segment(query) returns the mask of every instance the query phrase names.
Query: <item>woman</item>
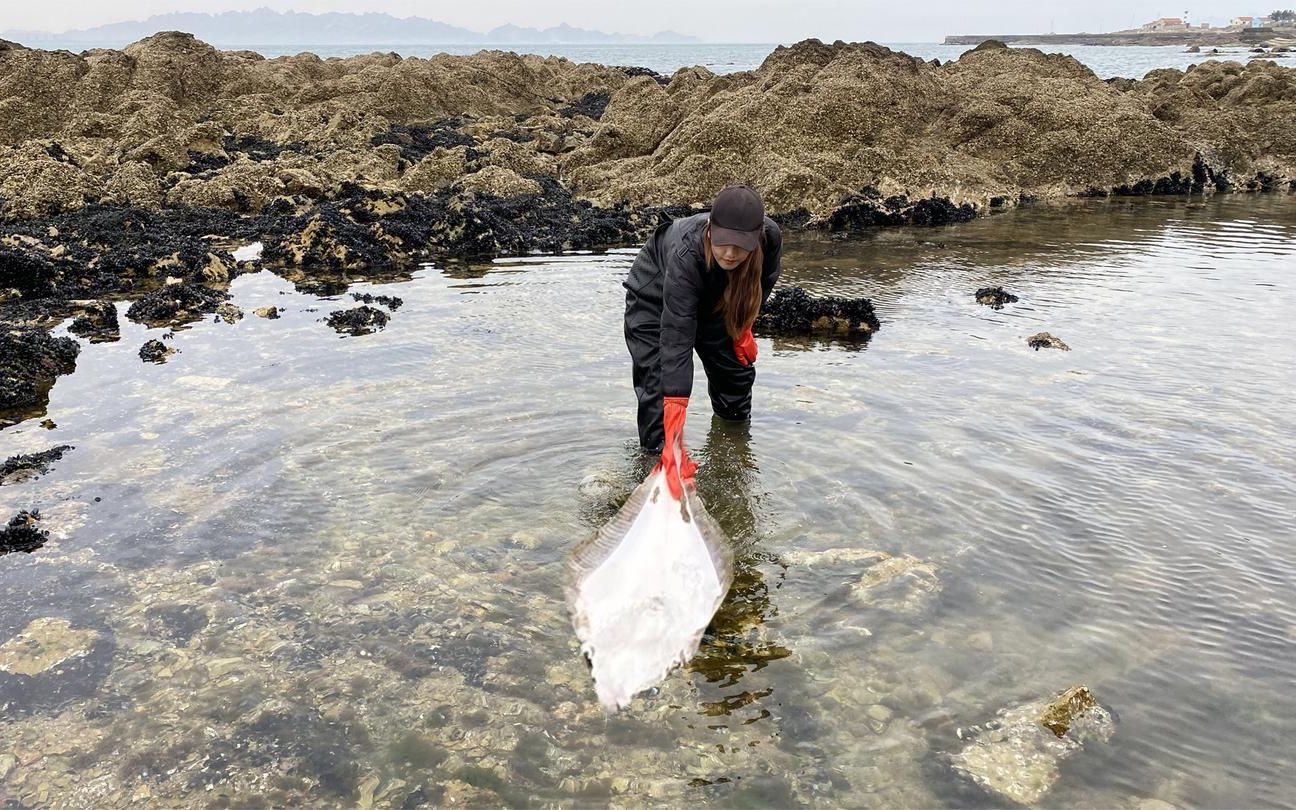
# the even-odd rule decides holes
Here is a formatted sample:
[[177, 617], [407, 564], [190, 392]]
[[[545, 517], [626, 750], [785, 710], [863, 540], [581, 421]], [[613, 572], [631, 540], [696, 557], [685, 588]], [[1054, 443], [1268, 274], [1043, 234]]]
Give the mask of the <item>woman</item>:
[[683, 449], [683, 427], [694, 374], [693, 351], [700, 357], [708, 380], [708, 391], [715, 414], [725, 419], [739, 421], [749, 419], [757, 349], [752, 333], [753, 322], [780, 273], [781, 235], [778, 225], [766, 216], [760, 195], [748, 185], [730, 185], [718, 194], [709, 212], [675, 220], [659, 227], [637, 256], [626, 283], [625, 337], [633, 362], [633, 381], [638, 403], [638, 427], [641, 446], [649, 452], [660, 452], [671, 492], [678, 499], [695, 469]]

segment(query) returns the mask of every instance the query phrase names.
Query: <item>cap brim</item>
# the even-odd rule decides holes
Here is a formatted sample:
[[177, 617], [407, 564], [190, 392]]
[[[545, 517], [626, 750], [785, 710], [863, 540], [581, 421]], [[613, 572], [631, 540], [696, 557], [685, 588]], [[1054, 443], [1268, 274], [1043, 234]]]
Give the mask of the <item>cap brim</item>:
[[733, 245], [749, 251], [753, 250], [758, 246], [760, 231], [741, 231], [724, 228], [711, 224], [711, 242], [715, 245]]

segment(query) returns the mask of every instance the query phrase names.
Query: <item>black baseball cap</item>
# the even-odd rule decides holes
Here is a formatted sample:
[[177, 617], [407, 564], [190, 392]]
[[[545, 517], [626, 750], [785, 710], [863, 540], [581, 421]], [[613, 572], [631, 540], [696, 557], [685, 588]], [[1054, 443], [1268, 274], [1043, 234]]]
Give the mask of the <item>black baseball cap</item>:
[[764, 222], [764, 208], [760, 195], [748, 185], [729, 185], [720, 191], [714, 201], [710, 215], [710, 236], [712, 244], [725, 245], [734, 245], [749, 251], [754, 250], [758, 245]]

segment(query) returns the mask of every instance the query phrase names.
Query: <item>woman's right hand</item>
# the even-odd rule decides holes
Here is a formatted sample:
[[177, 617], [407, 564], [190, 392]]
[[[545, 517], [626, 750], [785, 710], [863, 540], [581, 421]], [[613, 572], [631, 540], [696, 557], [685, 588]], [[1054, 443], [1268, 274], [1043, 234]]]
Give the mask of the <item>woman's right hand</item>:
[[663, 406], [664, 443], [660, 462], [657, 468], [665, 471], [668, 487], [675, 500], [682, 500], [685, 482], [693, 483], [697, 467], [688, 457], [683, 440], [683, 433], [688, 402], [688, 397], [664, 397]]

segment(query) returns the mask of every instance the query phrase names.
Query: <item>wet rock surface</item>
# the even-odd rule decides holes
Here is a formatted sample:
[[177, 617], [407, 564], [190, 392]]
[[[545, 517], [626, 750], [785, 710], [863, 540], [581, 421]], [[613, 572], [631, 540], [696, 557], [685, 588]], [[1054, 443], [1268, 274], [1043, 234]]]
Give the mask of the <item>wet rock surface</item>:
[[38, 511], [29, 512], [24, 510], [12, 517], [4, 527], [0, 529], [0, 554], [18, 552], [29, 553], [41, 547], [48, 541], [49, 531], [39, 528], [40, 516]]
[[812, 296], [799, 286], [781, 286], [776, 288], [764, 305], [754, 327], [757, 331], [767, 334], [822, 334], [866, 338], [879, 329], [880, 325], [870, 301], [864, 298], [845, 298], [838, 296]]
[[61, 459], [65, 453], [73, 449], [71, 445], [60, 445], [38, 453], [13, 455], [0, 464], [0, 486], [21, 483], [47, 473], [53, 463]]
[[1018, 302], [1018, 297], [1001, 287], [985, 287], [977, 290], [974, 295], [977, 302], [996, 310], [1002, 309], [1006, 304]]

